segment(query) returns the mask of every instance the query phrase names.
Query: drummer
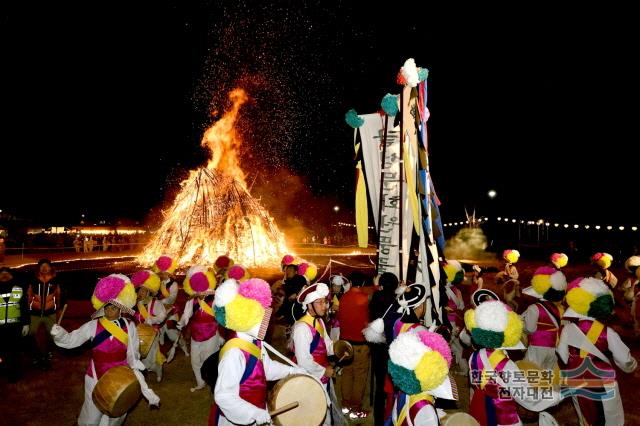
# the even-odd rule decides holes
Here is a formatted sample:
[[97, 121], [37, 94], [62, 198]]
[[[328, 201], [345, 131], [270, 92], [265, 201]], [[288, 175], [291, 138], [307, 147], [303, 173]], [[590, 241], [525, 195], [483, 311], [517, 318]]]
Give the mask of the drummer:
[[455, 399], [448, 373], [452, 358], [452, 353], [446, 340], [439, 334], [423, 330], [400, 334], [389, 347], [389, 372], [395, 385], [400, 389], [395, 398], [392, 413], [393, 426], [410, 425], [432, 426], [439, 424], [439, 418], [434, 404], [436, 398]]
[[533, 362], [544, 370], [553, 370], [557, 365], [556, 348], [560, 332], [561, 320], [564, 310], [562, 302], [566, 292], [567, 282], [563, 272], [553, 267], [544, 266], [535, 270], [531, 282], [531, 286], [524, 289], [522, 293], [535, 297], [538, 301], [530, 305], [522, 315], [525, 327], [525, 331], [529, 336], [529, 345], [524, 359]]
[[160, 277], [160, 283], [159, 294], [157, 294], [157, 298], [165, 307], [167, 311], [166, 320], [162, 326], [159, 333], [159, 344], [163, 346], [165, 334], [174, 343], [176, 339], [180, 338], [179, 344], [186, 356], [190, 355], [184, 339], [176, 328], [176, 324], [180, 317], [182, 309], [182, 305], [178, 307], [177, 298], [179, 290], [178, 284], [174, 279], [174, 274], [178, 265], [176, 260], [170, 256], [166, 255], [162, 255], [156, 261], [153, 266], [153, 271]]
[[[146, 324], [151, 326], [155, 329], [157, 334], [163, 324], [167, 314], [164, 304], [157, 301], [155, 297], [160, 287], [160, 278], [154, 272], [147, 270], [135, 272], [130, 279], [137, 290], [137, 303], [135, 309], [134, 319], [137, 324]], [[163, 371], [163, 365], [167, 358], [160, 352], [159, 339], [155, 338], [151, 344], [148, 354], [142, 361], [146, 368], [155, 373], [158, 382], [162, 381]]]
[[187, 302], [182, 316], [178, 322], [177, 326], [180, 331], [189, 323], [191, 334], [191, 364], [196, 380], [196, 386], [190, 389], [191, 393], [204, 388], [206, 384], [201, 375], [201, 368], [207, 358], [219, 350], [224, 341], [219, 332], [219, 328], [213, 310], [213, 296], [216, 283], [213, 271], [204, 266], [191, 266], [187, 272], [183, 285], [185, 292], [191, 297]]
[[469, 360], [471, 392], [469, 412], [480, 424], [505, 425], [523, 425], [517, 410], [518, 404], [528, 410], [539, 412], [560, 402], [560, 394], [551, 387], [545, 392], [536, 389], [540, 383], [530, 384], [525, 380], [514, 380], [513, 377], [526, 377], [526, 375], [508, 356], [507, 350], [525, 349], [521, 341], [523, 326], [522, 319], [503, 302], [495, 300], [483, 301], [476, 309], [466, 310], [464, 318], [466, 326], [470, 333], [476, 350]]
[[151, 405], [159, 405], [159, 398], [152, 390], [148, 388], [140, 371], [146, 368], [139, 358], [139, 342], [136, 328], [133, 323], [121, 317], [121, 311], [132, 315], [136, 297], [135, 290], [129, 278], [120, 274], [113, 274], [98, 281], [91, 300], [96, 311], [92, 316], [92, 320], [70, 333], [58, 325], [53, 325], [51, 334], [57, 346], [64, 348], [75, 348], [91, 340], [92, 356], [85, 377], [85, 399], [77, 423], [82, 426], [103, 424], [118, 425], [123, 423], [126, 415], [116, 418], [109, 417], [101, 413], [92, 400], [93, 389], [100, 378], [112, 367], [127, 365], [133, 369], [141, 385], [142, 393]]
[[[334, 407], [337, 407], [337, 400], [331, 379], [335, 374], [334, 368], [329, 363], [328, 357], [334, 354], [332, 341], [327, 331], [323, 318], [328, 308], [329, 287], [323, 283], [316, 283], [307, 287], [298, 295], [297, 300], [307, 313], [294, 324], [292, 334], [292, 343], [296, 361], [306, 372], [319, 379], [326, 387]], [[332, 415], [329, 409], [323, 425], [332, 425]], [[338, 424], [342, 419], [342, 415], [333, 420]]]
[[[620, 390], [616, 379], [617, 373], [613, 363], [624, 373], [633, 373], [637, 367], [637, 361], [616, 331], [601, 322], [610, 315], [614, 308], [614, 296], [607, 284], [598, 278], [577, 278], [568, 285], [566, 299], [569, 306], [563, 317], [571, 322], [563, 327], [557, 349], [558, 354], [563, 363], [562, 368], [563, 372], [562, 376], [568, 379], [567, 393], [571, 396], [581, 424], [598, 425], [622, 425], [635, 422], [626, 423]], [[592, 387], [584, 387], [590, 383]]]
[[303, 370], [272, 361], [262, 346], [262, 341], [266, 332], [271, 314], [272, 295], [268, 283], [258, 278], [252, 278], [240, 284], [235, 279], [228, 279], [219, 286], [215, 295], [215, 315], [221, 325], [235, 332], [221, 349], [219, 358], [218, 373], [214, 393], [215, 402], [210, 409], [209, 425], [231, 426], [237, 424], [270, 424], [271, 418], [267, 409], [267, 380], [272, 381], [281, 379], [288, 375], [302, 372]]

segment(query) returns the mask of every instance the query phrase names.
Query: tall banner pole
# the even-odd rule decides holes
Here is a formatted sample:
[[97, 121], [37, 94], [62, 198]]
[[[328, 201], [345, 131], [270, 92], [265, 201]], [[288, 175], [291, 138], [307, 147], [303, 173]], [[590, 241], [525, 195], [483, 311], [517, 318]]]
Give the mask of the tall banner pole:
[[382, 219], [382, 213], [384, 202], [384, 191], [382, 190], [384, 183], [386, 160], [387, 135], [388, 121], [389, 117], [385, 112], [385, 117], [384, 128], [382, 138], [382, 150], [381, 169], [380, 182], [378, 218], [377, 237], [377, 248], [378, 260], [376, 263], [376, 275], [380, 274], [379, 273], [380, 241]]

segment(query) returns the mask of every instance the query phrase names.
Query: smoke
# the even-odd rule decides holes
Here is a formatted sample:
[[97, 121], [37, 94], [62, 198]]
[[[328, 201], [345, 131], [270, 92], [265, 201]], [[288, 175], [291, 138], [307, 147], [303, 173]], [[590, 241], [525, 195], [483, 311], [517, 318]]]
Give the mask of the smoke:
[[[278, 226], [285, 235], [288, 244], [299, 242], [306, 236], [319, 235], [330, 232], [332, 227], [337, 220], [351, 220], [337, 214], [332, 210], [337, 201], [332, 198], [314, 195], [303, 177], [295, 175], [288, 169], [282, 168], [277, 170], [260, 172], [256, 175], [248, 175], [247, 179], [250, 191], [269, 212], [274, 218]], [[340, 215], [349, 215], [349, 211], [344, 212], [340, 211]], [[256, 182], [252, 184], [252, 179]]]
[[495, 258], [494, 254], [486, 252], [487, 244], [487, 239], [481, 228], [461, 228], [455, 236], [448, 240], [445, 245], [445, 257], [449, 259], [489, 260]]

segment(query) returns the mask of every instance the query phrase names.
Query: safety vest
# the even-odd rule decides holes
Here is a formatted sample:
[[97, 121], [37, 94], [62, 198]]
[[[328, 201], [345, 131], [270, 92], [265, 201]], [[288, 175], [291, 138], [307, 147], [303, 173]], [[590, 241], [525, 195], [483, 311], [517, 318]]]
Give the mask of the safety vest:
[[0, 294], [0, 325], [20, 322], [21, 313], [20, 306], [20, 300], [23, 295], [23, 289], [18, 286], [14, 286], [10, 293]]

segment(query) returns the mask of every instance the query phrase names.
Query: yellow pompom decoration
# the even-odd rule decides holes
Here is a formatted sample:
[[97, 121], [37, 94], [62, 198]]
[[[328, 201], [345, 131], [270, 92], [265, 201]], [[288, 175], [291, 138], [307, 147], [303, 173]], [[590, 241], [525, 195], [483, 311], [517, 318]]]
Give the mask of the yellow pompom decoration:
[[238, 294], [233, 300], [225, 306], [225, 310], [226, 322], [225, 326], [230, 329], [243, 332], [249, 331], [254, 326], [262, 321], [265, 311], [261, 304], [255, 300], [244, 297]]
[[456, 265], [450, 263], [446, 263], [443, 268], [446, 274], [448, 282], [452, 282], [455, 278], [458, 271]]
[[135, 288], [132, 283], [127, 283], [121, 292], [118, 294], [117, 299], [124, 305], [131, 308], [136, 305], [137, 297]]
[[568, 257], [566, 254], [562, 253], [553, 253], [551, 257], [551, 261], [557, 268], [561, 268], [565, 267], [568, 263]]
[[512, 311], [509, 311], [507, 315], [507, 323], [506, 327], [504, 331], [504, 338], [503, 347], [510, 347], [516, 345], [520, 340], [522, 335], [523, 329], [523, 322], [519, 315]]
[[313, 281], [316, 277], [318, 272], [318, 267], [314, 264], [309, 264], [308, 268], [307, 269], [304, 274], [304, 275], [309, 281]]
[[475, 319], [475, 310], [471, 309], [468, 309], [464, 314], [464, 321], [467, 329], [470, 331], [474, 328], [476, 328]]
[[506, 250], [504, 254], [504, 258], [510, 263], [515, 263], [519, 260], [520, 254], [517, 250]]
[[551, 286], [551, 282], [550, 277], [552, 276], [545, 274], [537, 274], [532, 277], [531, 284], [533, 288], [538, 294], [543, 295], [548, 291]]
[[208, 287], [206, 290], [202, 289], [196, 290], [192, 287], [190, 279], [192, 277], [186, 276], [183, 282], [183, 288], [186, 293], [190, 296], [192, 296], [197, 293], [201, 293], [207, 290], [214, 290], [216, 286], [217, 282], [214, 273], [210, 269], [205, 272], [199, 272], [206, 276], [208, 283]]
[[100, 301], [95, 295], [92, 295], [91, 300], [92, 306], [93, 306], [95, 310], [99, 310], [103, 305], [105, 302]]
[[159, 291], [161, 283], [160, 279], [158, 275], [154, 273], [155, 274], [151, 274], [143, 284], [143, 286], [150, 290], [153, 294], [155, 294]]
[[596, 296], [583, 289], [579, 287], [574, 287], [567, 293], [566, 298], [568, 305], [576, 312], [583, 315], [587, 315], [591, 304], [596, 298]]
[[422, 391], [425, 391], [433, 389], [441, 385], [448, 375], [449, 370], [447, 362], [441, 354], [436, 351], [429, 351], [424, 354], [416, 367], [414, 371], [416, 376], [420, 383]]

